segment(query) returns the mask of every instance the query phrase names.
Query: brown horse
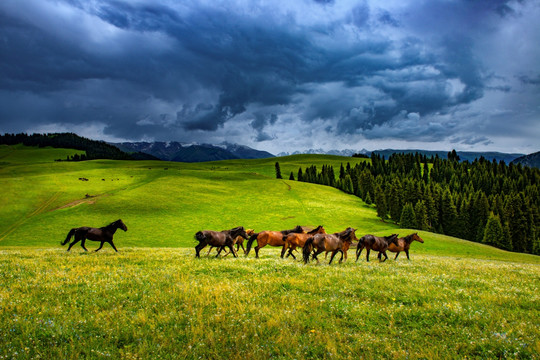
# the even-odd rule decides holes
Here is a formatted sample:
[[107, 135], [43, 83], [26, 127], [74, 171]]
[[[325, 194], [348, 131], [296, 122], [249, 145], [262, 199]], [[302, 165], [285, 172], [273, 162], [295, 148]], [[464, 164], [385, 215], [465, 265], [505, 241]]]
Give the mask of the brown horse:
[[195, 239], [200, 243], [195, 247], [196, 253], [196, 257], [200, 257], [200, 251], [208, 245], [215, 247], [220, 247], [220, 248], [216, 256], [217, 258], [225, 246], [228, 247], [235, 257], [237, 257], [236, 253], [233, 247], [234, 240], [237, 236], [241, 236], [245, 239], [248, 237], [243, 227], [241, 226], [229, 230], [219, 231], [221, 232], [209, 230], [200, 231], [195, 234]]
[[391, 243], [397, 245], [397, 234], [389, 235], [391, 236], [380, 237], [369, 234], [362, 237], [359, 241], [356, 251], [356, 261], [357, 261], [363, 249], [366, 248], [367, 252], [366, 256], [366, 260], [369, 261], [369, 254], [371, 250], [379, 251], [378, 259], [381, 261], [381, 254], [385, 255], [385, 260], [382, 261], [386, 261], [387, 258], [386, 251]]
[[389, 244], [388, 251], [395, 252], [397, 253], [394, 259], [395, 261], [402, 250], [406, 253], [408, 261], [409, 259], [410, 261], [409, 253], [409, 249], [413, 241], [417, 241], [424, 244], [424, 240], [416, 233], [414, 233], [409, 235], [402, 238], [397, 239], [397, 244], [393, 243]]
[[331, 234], [317, 234], [307, 239], [304, 245], [303, 250], [304, 263], [308, 264], [310, 255], [313, 249], [312, 258], [319, 262], [317, 255], [325, 251], [331, 251], [332, 255], [329, 264], [333, 261], [333, 259], [338, 252], [341, 252], [341, 257], [339, 261], [341, 263], [344, 257], [344, 253], [349, 247], [352, 242], [358, 240], [355, 234], [355, 229], [350, 227], [342, 232]]
[[88, 238], [88, 240], [96, 241], [100, 241], [101, 243], [99, 247], [96, 252], [100, 250], [103, 246], [105, 242], [109, 243], [117, 253], [118, 251], [113, 242], [113, 236], [118, 228], [127, 231], [127, 227], [120, 219], [104, 227], [98, 228], [87, 227], [83, 227], [75, 228], [71, 229], [62, 245], [67, 244], [72, 236], [74, 236], [74, 241], [70, 243], [70, 244], [67, 250], [68, 252], [77, 242], [81, 241], [81, 245], [84, 250], [88, 251], [85, 246], [85, 242]]
[[291, 233], [303, 233], [303, 228], [298, 225], [293, 229], [289, 230], [277, 231], [265, 231], [258, 233], [254, 233], [249, 239], [247, 245], [246, 256], [249, 254], [252, 244], [257, 239], [257, 245], [255, 248], [256, 258], [259, 257], [258, 253], [260, 249], [267, 245], [274, 246], [283, 246], [284, 242], [283, 237]]
[[[245, 238], [240, 235], [235, 238], [233, 242], [233, 246], [235, 245], [237, 246], [236, 251], [237, 252], [238, 252], [241, 245], [245, 255], [246, 251], [243, 244], [243, 243], [246, 238]], [[254, 230], [252, 229], [246, 229], [245, 231], [248, 237], [254, 234]], [[211, 246], [210, 246], [210, 248], [207, 253], [207, 257], [210, 253], [215, 247]], [[230, 254], [232, 252], [228, 251], [224, 256], [224, 257]]]
[[286, 257], [291, 256], [295, 259], [297, 258], [291, 253], [298, 247], [303, 247], [306, 241], [309, 237], [319, 233], [324, 235], [326, 232], [322, 225], [319, 225], [318, 227], [311, 231], [307, 233], [291, 233], [283, 236], [284, 243], [281, 254], [281, 258], [283, 258], [285, 253], [288, 248], [290, 250]]

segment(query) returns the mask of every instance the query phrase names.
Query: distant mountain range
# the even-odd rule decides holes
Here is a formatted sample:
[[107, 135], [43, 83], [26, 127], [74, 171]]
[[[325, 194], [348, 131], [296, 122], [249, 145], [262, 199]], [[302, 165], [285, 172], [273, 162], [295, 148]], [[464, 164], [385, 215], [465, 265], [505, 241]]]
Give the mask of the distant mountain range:
[[[173, 142], [127, 142], [111, 144], [128, 153], [137, 153], [148, 154], [162, 160], [184, 162], [198, 162], [237, 159], [254, 159], [274, 157], [271, 153], [254, 149], [243, 145], [224, 143], [218, 145], [204, 144], [188, 144], [171, 141]], [[512, 162], [530, 166], [539, 167], [540, 153], [526, 155], [518, 153], [483, 152], [475, 152], [457, 151], [461, 161], [473, 161], [481, 157], [491, 161], [503, 161], [508, 164]], [[292, 153], [282, 152], [276, 156], [283, 156], [301, 154], [323, 154], [349, 157], [355, 154], [371, 155], [371, 151], [365, 149], [357, 150], [350, 149], [338, 150], [309, 149], [304, 151], [297, 151]], [[418, 153], [429, 157], [437, 155], [441, 158], [447, 159], [448, 151], [434, 151], [414, 149], [405, 150], [386, 149], [372, 151], [387, 158], [394, 153]]]
[[177, 142], [125, 142], [121, 143], [111, 143], [121, 150], [128, 153], [145, 153], [154, 156], [159, 159], [168, 161], [185, 162], [199, 162], [223, 160], [236, 159], [254, 159], [274, 157], [274, 155], [265, 151], [256, 150], [246, 146], [228, 143], [224, 143], [219, 145], [201, 144], [184, 144]]
[[517, 164], [521, 164], [525, 166], [534, 167], [540, 168], [540, 152], [536, 152], [531, 154], [522, 156], [517, 158], [512, 161], [512, 163]]
[[[483, 152], [468, 152], [458, 151], [457, 153], [462, 161], [466, 160], [471, 162], [478, 158], [483, 157], [491, 162], [494, 158], [497, 162], [502, 160], [506, 163], [510, 163], [514, 159], [524, 156], [524, 154], [516, 153]], [[358, 154], [371, 155], [372, 152], [365, 149], [359, 150], [348, 149], [340, 150], [333, 150], [325, 151], [321, 149], [311, 149], [301, 152], [297, 151], [293, 153], [287, 153], [283, 152], [277, 155], [282, 156], [301, 154], [323, 154], [345, 156], [351, 156], [354, 154]], [[429, 157], [437, 155], [441, 158], [447, 159], [448, 151], [434, 151], [414, 149], [405, 150], [387, 149], [382, 150], [375, 150], [373, 152], [386, 158], [395, 153], [418, 153]]]

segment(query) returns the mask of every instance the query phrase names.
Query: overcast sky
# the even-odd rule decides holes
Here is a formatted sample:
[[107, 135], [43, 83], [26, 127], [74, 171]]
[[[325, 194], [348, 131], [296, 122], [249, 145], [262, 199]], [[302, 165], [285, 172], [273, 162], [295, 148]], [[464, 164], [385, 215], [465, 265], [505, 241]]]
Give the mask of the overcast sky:
[[331, 149], [354, 149], [415, 148], [445, 150], [487, 150], [528, 153], [540, 151], [540, 2], [536, 0], [398, 0], [376, 1], [308, 0], [236, 1], [142, 0], [0, 0], [0, 132], [75, 132], [82, 136], [109, 141], [169, 141], [218, 143], [229, 141], [276, 153], [314, 148]]

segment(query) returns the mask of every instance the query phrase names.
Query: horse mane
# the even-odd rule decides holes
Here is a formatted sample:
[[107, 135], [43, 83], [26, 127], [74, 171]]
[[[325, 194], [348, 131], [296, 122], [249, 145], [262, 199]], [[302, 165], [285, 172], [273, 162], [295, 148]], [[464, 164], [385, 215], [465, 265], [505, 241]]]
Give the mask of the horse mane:
[[408, 235], [403, 238], [404, 240], [407, 244], [411, 244], [413, 240], [413, 238], [412, 240], [414, 234], [409, 234], [411, 235]]
[[307, 233], [307, 234], [312, 235], [317, 233], [317, 232], [324, 226], [320, 225], [318, 227], [308, 232]]
[[294, 232], [298, 232], [299, 229], [301, 233], [302, 232], [303, 232], [302, 226], [298, 225], [293, 229], [289, 230], [284, 230], [280, 231], [283, 235], [287, 235]]

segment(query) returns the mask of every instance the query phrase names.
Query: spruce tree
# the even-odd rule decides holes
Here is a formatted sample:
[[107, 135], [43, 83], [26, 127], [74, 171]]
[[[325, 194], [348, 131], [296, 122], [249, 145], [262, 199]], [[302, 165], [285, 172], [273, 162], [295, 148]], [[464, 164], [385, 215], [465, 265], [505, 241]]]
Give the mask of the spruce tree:
[[457, 211], [453, 199], [449, 190], [447, 189], [443, 194], [442, 198], [441, 207], [441, 225], [443, 233], [447, 235], [456, 236], [456, 227]]
[[403, 208], [400, 219], [400, 227], [403, 228], [413, 229], [416, 228], [416, 216], [413, 207], [411, 203], [406, 203], [404, 207]]
[[292, 170], [290, 174], [289, 180], [295, 180]]
[[279, 162], [276, 162], [275, 165], [276, 178], [278, 179], [282, 179], [282, 178]]
[[378, 183], [375, 188], [375, 192], [374, 197], [378, 217], [379, 217], [384, 221], [387, 217], [388, 210], [385, 195], [380, 185]]
[[487, 224], [485, 228], [482, 242], [485, 244], [490, 245], [497, 247], [502, 247], [504, 234], [503, 229], [499, 217], [492, 213], [489, 218]]
[[421, 230], [428, 230], [429, 226], [428, 224], [428, 220], [426, 208], [424, 201], [420, 201], [415, 205], [414, 210], [416, 219], [415, 224], [416, 224], [415, 228]]

